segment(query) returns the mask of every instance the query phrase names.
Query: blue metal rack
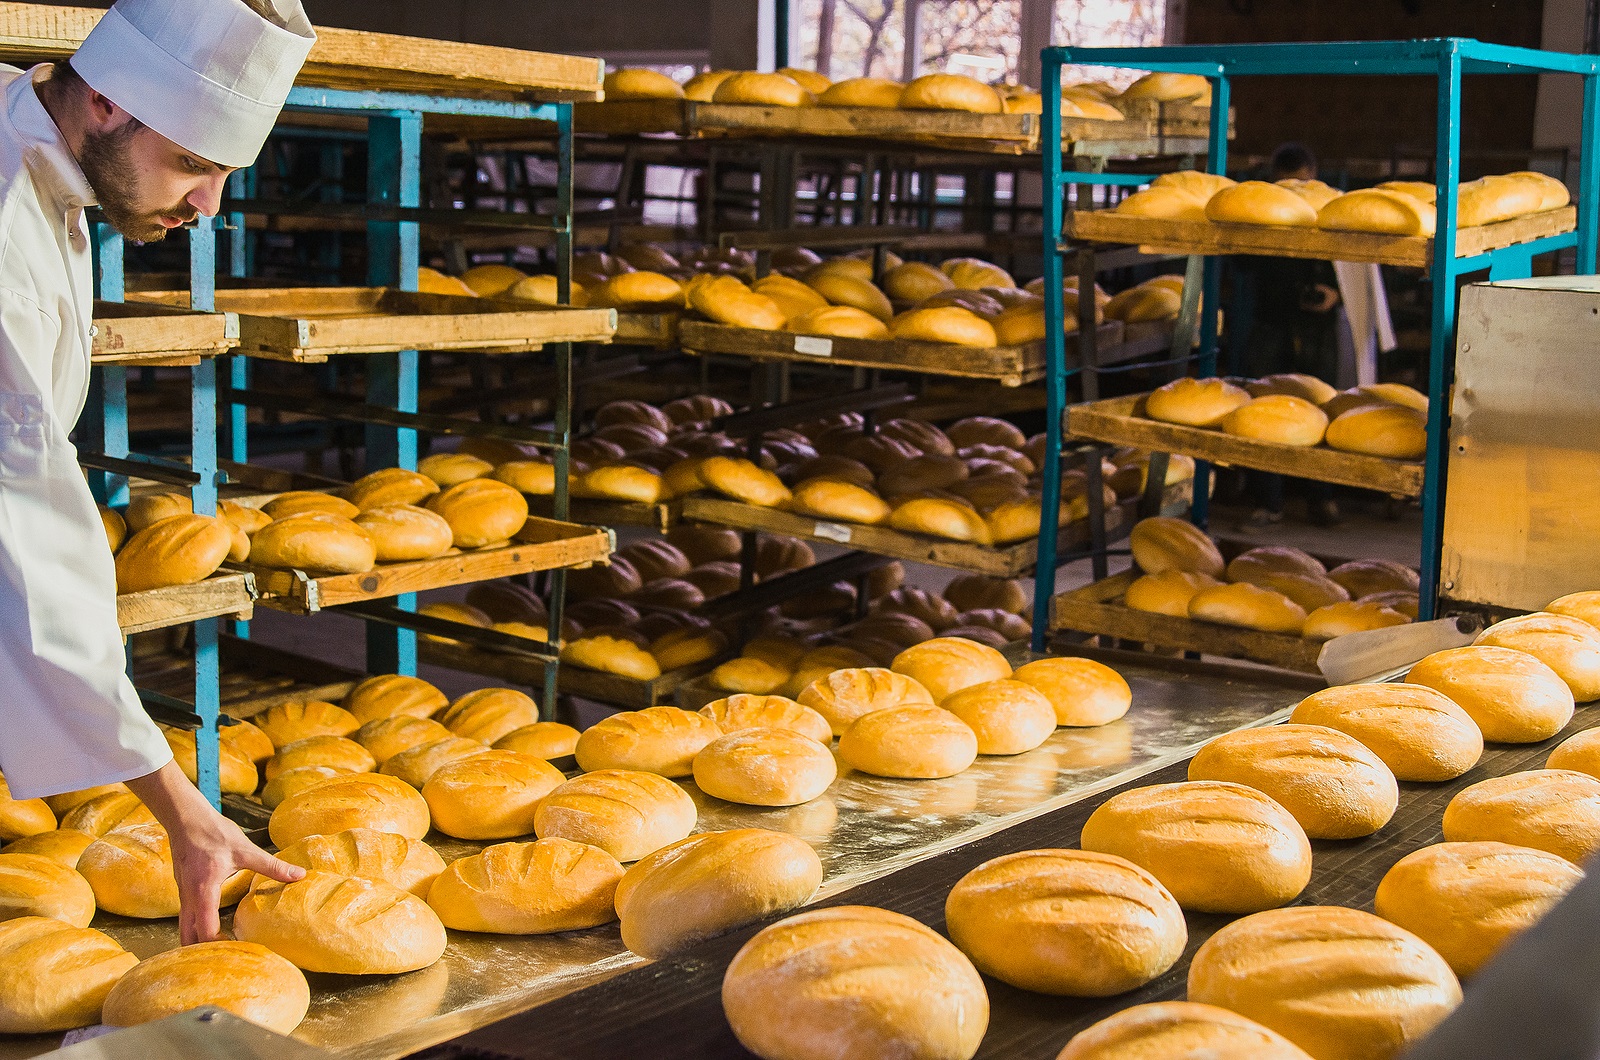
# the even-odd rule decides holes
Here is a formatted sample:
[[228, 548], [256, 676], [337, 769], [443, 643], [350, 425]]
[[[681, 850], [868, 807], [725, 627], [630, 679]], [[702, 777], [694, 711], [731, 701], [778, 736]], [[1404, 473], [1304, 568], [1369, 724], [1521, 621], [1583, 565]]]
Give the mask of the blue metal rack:
[[[1061, 239], [1068, 184], [1140, 184], [1148, 178], [1127, 174], [1069, 172], [1063, 164], [1060, 94], [1064, 64], [1083, 64], [1202, 75], [1210, 80], [1213, 93], [1206, 172], [1225, 173], [1231, 78], [1238, 76], [1281, 75], [1417, 75], [1435, 77], [1437, 84], [1437, 229], [1431, 263], [1432, 321], [1428, 384], [1428, 442], [1424, 466], [1420, 618], [1433, 618], [1439, 591], [1447, 456], [1448, 398], [1453, 378], [1457, 279], [1484, 270], [1492, 281], [1530, 276], [1534, 256], [1574, 248], [1578, 273], [1594, 273], [1600, 228], [1600, 150], [1600, 57], [1503, 46], [1458, 37], [1407, 41], [1173, 46], [1153, 48], [1050, 48], [1043, 51], [1044, 264], [1047, 330], [1047, 438], [1042, 527], [1036, 581], [1033, 640], [1035, 650], [1043, 650], [1057, 567], [1054, 520], [1059, 506], [1062, 430], [1069, 372], [1065, 362], [1063, 255], [1073, 249]], [[1584, 77], [1583, 133], [1576, 230], [1464, 258], [1456, 257], [1462, 80], [1465, 75], [1566, 73]], [[1219, 259], [1206, 257], [1200, 289], [1186, 285], [1184, 314], [1202, 305], [1198, 374], [1215, 376], [1220, 299]], [[1209, 469], [1199, 464], [1195, 477], [1194, 522], [1206, 525]]]

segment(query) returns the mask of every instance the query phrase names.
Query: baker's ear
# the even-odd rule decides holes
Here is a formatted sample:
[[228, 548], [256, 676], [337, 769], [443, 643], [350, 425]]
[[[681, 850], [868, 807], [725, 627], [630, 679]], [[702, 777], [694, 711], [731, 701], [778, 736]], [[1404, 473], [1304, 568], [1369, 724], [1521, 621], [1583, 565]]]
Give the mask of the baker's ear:
[[88, 115], [88, 124], [91, 130], [102, 133], [114, 131], [133, 119], [132, 116], [103, 94], [92, 90], [89, 94]]

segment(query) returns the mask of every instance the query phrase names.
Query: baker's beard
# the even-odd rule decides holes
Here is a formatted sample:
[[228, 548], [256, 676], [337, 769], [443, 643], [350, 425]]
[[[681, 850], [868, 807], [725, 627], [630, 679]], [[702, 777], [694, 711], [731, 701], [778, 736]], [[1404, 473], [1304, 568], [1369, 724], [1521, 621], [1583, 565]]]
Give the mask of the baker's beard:
[[132, 120], [120, 128], [104, 133], [86, 133], [77, 159], [108, 223], [128, 240], [147, 243], [164, 240], [169, 230], [160, 220], [163, 215], [181, 218], [186, 222], [193, 220], [198, 214], [186, 200], [171, 207], [151, 210], [141, 198], [137, 171], [130, 159], [130, 145], [133, 138], [144, 126]]

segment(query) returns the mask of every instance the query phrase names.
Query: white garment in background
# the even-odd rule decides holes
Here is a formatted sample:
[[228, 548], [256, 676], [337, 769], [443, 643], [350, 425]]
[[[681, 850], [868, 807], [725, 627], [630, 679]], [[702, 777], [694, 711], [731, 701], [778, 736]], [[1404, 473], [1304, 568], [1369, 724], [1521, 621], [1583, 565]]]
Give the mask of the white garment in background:
[[[1379, 266], [1373, 263], [1333, 262], [1349, 335], [1340, 329], [1341, 346], [1347, 341], [1351, 343], [1350, 358], [1354, 363], [1354, 385], [1369, 385], [1377, 382], [1377, 354], [1394, 349], [1397, 344]], [[1341, 362], [1346, 360], [1346, 351], [1341, 349]]]
[[143, 709], [127, 676], [117, 614], [114, 564], [98, 512], [68, 435], [87, 401], [93, 297], [91, 252], [83, 208], [94, 203], [92, 190], [33, 87], [48, 71], [43, 65], [26, 73], [0, 65], [0, 353], [0, 769], [16, 799], [59, 793], [141, 776], [162, 767], [172, 756], [164, 738]]

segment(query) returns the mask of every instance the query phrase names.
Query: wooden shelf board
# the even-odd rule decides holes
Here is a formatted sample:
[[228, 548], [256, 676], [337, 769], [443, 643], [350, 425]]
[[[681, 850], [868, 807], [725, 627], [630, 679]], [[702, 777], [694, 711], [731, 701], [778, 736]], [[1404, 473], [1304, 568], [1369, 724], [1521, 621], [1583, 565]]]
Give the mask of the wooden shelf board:
[[[647, 527], [663, 533], [673, 528], [681, 519], [681, 504], [675, 501], [652, 504], [579, 498], [570, 498], [569, 503], [569, 516], [572, 521], [586, 525], [606, 527], [625, 525]], [[535, 515], [550, 517], [552, 503], [550, 497], [529, 497], [530, 509]]]
[[1131, 570], [1056, 597], [1051, 604], [1051, 629], [1070, 630], [1162, 647], [1257, 662], [1306, 673], [1318, 674], [1317, 661], [1323, 643], [1296, 636], [1239, 628], [1135, 610], [1120, 603], [1127, 589], [1140, 575]]
[[611, 342], [617, 345], [640, 345], [660, 349], [670, 348], [678, 343], [680, 312], [647, 313], [618, 311], [616, 330]]
[[[1329, 231], [1308, 227], [1220, 224], [1204, 221], [1178, 221], [1129, 216], [1110, 210], [1068, 212], [1063, 235], [1086, 242], [1135, 244], [1145, 249], [1203, 255], [1241, 254], [1365, 262], [1416, 268], [1430, 268], [1434, 241], [1430, 238]], [[1568, 206], [1492, 224], [1459, 229], [1456, 254], [1463, 258], [1572, 231], [1576, 228], [1576, 207]]]
[[1141, 414], [1144, 395], [1133, 395], [1068, 407], [1067, 433], [1075, 437], [1189, 456], [1225, 466], [1236, 466], [1406, 496], [1420, 496], [1424, 477], [1423, 464], [1343, 452], [1322, 446], [1299, 447], [1248, 440], [1213, 430], [1176, 425], [1146, 418]]
[[226, 570], [194, 584], [171, 586], [117, 595], [118, 622], [125, 636], [185, 624], [207, 618], [226, 617], [248, 620], [253, 615], [254, 583], [249, 574]]
[[203, 358], [226, 354], [239, 345], [237, 319], [224, 312], [199, 313], [176, 307], [96, 300], [93, 312], [94, 333], [91, 350], [91, 364], [102, 365], [192, 366]]

